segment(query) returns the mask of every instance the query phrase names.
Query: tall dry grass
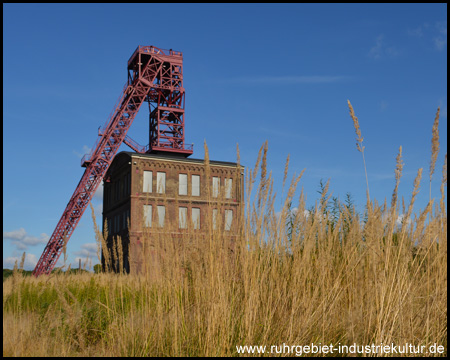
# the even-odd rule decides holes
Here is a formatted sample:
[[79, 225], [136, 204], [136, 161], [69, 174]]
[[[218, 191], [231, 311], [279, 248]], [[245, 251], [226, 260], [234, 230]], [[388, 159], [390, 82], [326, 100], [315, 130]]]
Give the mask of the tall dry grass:
[[[307, 211], [303, 191], [295, 201], [296, 190], [303, 173], [293, 176], [279, 212], [277, 208], [273, 178], [266, 165], [268, 142], [261, 147], [254, 169], [245, 169], [246, 200], [240, 224], [230, 238], [219, 218], [217, 230], [212, 229], [212, 214], [204, 221], [209, 233], [204, 237], [190, 225], [184, 231], [182, 241], [177, 241], [161, 233], [145, 240], [144, 251], [150, 260], [141, 276], [114, 273], [67, 275], [63, 273], [35, 278], [21, 276], [19, 268], [3, 285], [3, 355], [8, 356], [236, 356], [236, 345], [259, 345], [360, 344], [432, 345], [436, 343], [447, 348], [447, 217], [445, 204], [446, 160], [443, 168], [440, 205], [435, 207], [432, 199], [424, 210], [414, 210], [414, 204], [420, 189], [422, 169], [418, 170], [400, 227], [396, 224], [399, 212], [398, 190], [403, 164], [400, 146], [395, 173], [396, 181], [390, 206], [370, 200], [367, 181], [367, 217], [364, 222], [352, 207], [341, 204], [336, 215], [325, 210], [329, 201], [327, 184], [320, 200], [312, 211]], [[115, 245], [112, 253], [107, 253], [103, 234], [96, 228], [97, 239], [110, 266], [123, 263], [120, 246]], [[284, 170], [283, 189], [288, 175], [289, 156]], [[166, 228], [177, 230], [177, 224], [168, 222]], [[205, 143], [206, 163], [209, 158]], [[298, 211], [292, 212], [294, 201]]]

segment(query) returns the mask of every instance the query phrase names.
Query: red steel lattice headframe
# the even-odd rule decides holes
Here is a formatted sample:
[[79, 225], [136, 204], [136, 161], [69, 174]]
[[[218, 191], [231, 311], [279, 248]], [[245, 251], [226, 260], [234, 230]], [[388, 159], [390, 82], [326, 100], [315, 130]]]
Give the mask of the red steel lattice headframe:
[[[168, 152], [181, 154], [185, 156], [193, 154], [192, 144], [185, 144], [184, 119], [184, 105], [185, 91], [183, 87], [183, 65], [181, 53], [170, 50], [168, 54], [171, 58], [160, 58], [164, 61], [158, 70], [153, 88], [147, 99], [149, 103], [150, 116], [149, 149], [147, 152], [157, 153], [158, 152]], [[128, 68], [128, 73], [129, 81], [133, 82], [135, 78], [140, 77], [138, 64], [147, 61], [151, 48], [143, 47], [137, 54], [137, 62], [129, 63]], [[144, 75], [152, 70], [152, 68], [144, 69]]]
[[150, 116], [150, 152], [157, 152], [164, 151], [188, 156], [193, 153], [192, 146], [184, 145], [184, 89], [182, 85], [182, 53], [170, 50], [165, 50], [150, 46], [139, 46], [128, 61], [128, 80], [117, 103], [106, 124], [101, 130], [91, 153], [82, 159], [82, 166], [87, 168], [67, 205], [33, 272], [36, 277], [43, 273], [49, 274], [53, 269], [67, 243], [110, 165], [120, 146], [124, 140], [128, 144], [134, 144], [131, 139], [127, 139], [127, 133], [133, 121], [143, 102], [147, 101], [155, 107]]

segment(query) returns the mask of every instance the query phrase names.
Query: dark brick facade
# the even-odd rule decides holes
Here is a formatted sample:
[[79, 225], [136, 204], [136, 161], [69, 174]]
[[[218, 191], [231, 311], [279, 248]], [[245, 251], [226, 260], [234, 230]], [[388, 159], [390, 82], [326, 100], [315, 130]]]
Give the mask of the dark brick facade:
[[[234, 163], [214, 161], [209, 161], [208, 170], [203, 160], [172, 156], [121, 152], [114, 159], [105, 177], [104, 184], [103, 215], [103, 227], [107, 222], [108, 230], [107, 245], [112, 249], [113, 239], [120, 235], [123, 254], [123, 264], [126, 271], [133, 273], [140, 272], [144, 261], [152, 260], [143, 256], [142, 241], [163, 233], [174, 238], [180, 237], [184, 229], [196, 225], [195, 232], [207, 235], [211, 227], [211, 212], [215, 211], [214, 215], [220, 217], [227, 234], [233, 235], [237, 228], [242, 214], [243, 196], [243, 168]], [[158, 181], [165, 186], [157, 188]], [[159, 222], [164, 218], [164, 224]], [[127, 249], [131, 251], [130, 257]]]

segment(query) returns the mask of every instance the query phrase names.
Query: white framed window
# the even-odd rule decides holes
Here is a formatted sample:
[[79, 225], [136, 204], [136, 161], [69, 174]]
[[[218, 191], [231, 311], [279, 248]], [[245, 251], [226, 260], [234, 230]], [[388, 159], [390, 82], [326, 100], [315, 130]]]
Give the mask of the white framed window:
[[181, 229], [185, 229], [187, 226], [187, 207], [179, 207], [179, 228]]
[[198, 175], [192, 175], [192, 196], [200, 196], [200, 176]]
[[144, 211], [144, 222], [146, 227], [152, 227], [152, 205], [143, 205]]
[[200, 229], [200, 208], [192, 208], [192, 218], [193, 228], [196, 229]]
[[233, 210], [225, 210], [225, 230], [229, 231], [231, 228], [233, 216]]
[[225, 198], [230, 199], [232, 196], [232, 180], [230, 177], [229, 179], [225, 179]]
[[187, 185], [188, 179], [187, 174], [179, 174], [179, 195], [187, 195], [188, 193], [188, 183]]
[[157, 193], [162, 194], [166, 193], [165, 192], [166, 177], [166, 173], [164, 172], [157, 172]]
[[152, 171], [144, 171], [143, 182], [143, 192], [153, 193], [152, 192]]
[[158, 218], [158, 224], [160, 228], [164, 227], [165, 215], [165, 206], [161, 206], [159, 205], [157, 206]]
[[218, 177], [213, 177], [212, 180], [212, 196], [214, 197], [218, 197], [219, 193], [220, 183], [220, 178]]
[[218, 211], [217, 209], [213, 209], [212, 215], [213, 225], [213, 226], [214, 231], [217, 227]]

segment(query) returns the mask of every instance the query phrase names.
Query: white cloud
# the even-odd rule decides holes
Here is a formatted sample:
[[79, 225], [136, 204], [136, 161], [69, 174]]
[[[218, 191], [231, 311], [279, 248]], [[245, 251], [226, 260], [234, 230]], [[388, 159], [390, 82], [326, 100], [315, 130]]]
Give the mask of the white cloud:
[[423, 31], [423, 26], [421, 25], [414, 29], [408, 29], [407, 32], [408, 35], [419, 37], [423, 37], [424, 36]]
[[90, 154], [90, 153], [92, 149], [86, 145], [83, 145], [82, 149], [82, 153], [80, 153], [74, 150], [72, 151], [73, 153], [74, 154], [81, 159], [85, 154]]
[[73, 253], [76, 255], [74, 264], [72, 262], [72, 268], [78, 268], [81, 260], [81, 266], [87, 270], [92, 268], [92, 266], [99, 263], [97, 251], [97, 243], [87, 243], [82, 245], [80, 250]]
[[97, 258], [97, 243], [87, 243], [82, 245], [80, 250], [73, 253], [76, 255], [81, 258], [82, 258], [82, 261], [88, 257], [93, 258]]
[[387, 45], [383, 34], [380, 34], [376, 39], [375, 45], [369, 50], [368, 56], [374, 59], [379, 59], [387, 57], [395, 57], [399, 55], [399, 51], [396, 47]]
[[383, 40], [383, 36], [381, 35], [379, 36], [378, 36], [376, 40], [376, 44], [371, 48], [369, 52], [369, 56], [376, 59], [380, 58], [382, 54]]
[[427, 42], [431, 41], [436, 49], [439, 51], [443, 51], [447, 45], [447, 25], [446, 21], [442, 22], [435, 22], [434, 27], [427, 23], [423, 23], [416, 28], [407, 30], [407, 34], [414, 37], [423, 39]]
[[[309, 217], [311, 214], [312, 213], [308, 210], [304, 209], [303, 211], [303, 215], [305, 218], [309, 218]], [[296, 216], [298, 211], [298, 209], [297, 207], [293, 207], [291, 210], [293, 216]], [[279, 211], [275, 213], [277, 220], [281, 217], [281, 211]]]
[[437, 50], [442, 51], [446, 47], [447, 43], [447, 23], [439, 22], [435, 23], [435, 27], [438, 33], [438, 35], [433, 38], [433, 41]]
[[439, 37], [435, 37], [433, 40], [435, 46], [437, 50], [441, 51], [446, 47], [447, 43], [447, 38]]
[[33, 246], [48, 243], [49, 237], [47, 234], [43, 233], [38, 237], [28, 235], [24, 228], [19, 229], [8, 232], [3, 232], [3, 240], [10, 240], [13, 245], [17, 247], [18, 250], [26, 250], [29, 246]]
[[104, 204], [101, 203], [97, 204], [94, 208], [95, 214], [96, 212], [96, 217], [101, 218], [102, 218], [103, 205]]
[[447, 103], [446, 98], [440, 98], [438, 101], [438, 105], [440, 108], [440, 117], [443, 118], [447, 118]]
[[[38, 259], [36, 255], [28, 253], [26, 253], [23, 270], [34, 270], [35, 267], [38, 261]], [[3, 268], [12, 269], [13, 270], [16, 260], [19, 267], [21, 261], [21, 257], [16, 257], [12, 256], [3, 259]]]
[[103, 200], [103, 194], [104, 186], [103, 179], [101, 183], [95, 192], [93, 198], [101, 200]]
[[[15, 264], [16, 260], [19, 267], [23, 255], [17, 255], [24, 252], [14, 251], [12, 255], [3, 259], [3, 268], [13, 269]], [[34, 270], [39, 259], [39, 257], [34, 254], [26, 252], [24, 264], [23, 270]], [[56, 263], [55, 268], [63, 267], [64, 265], [64, 256], [61, 252], [61, 255]], [[65, 268], [67, 268], [66, 264]]]
[[[405, 217], [405, 214], [400, 214], [397, 219], [396, 222], [397, 227], [401, 227]], [[412, 219], [408, 218], [406, 220], [406, 225], [410, 226], [409, 225], [411, 224], [411, 220]]]

